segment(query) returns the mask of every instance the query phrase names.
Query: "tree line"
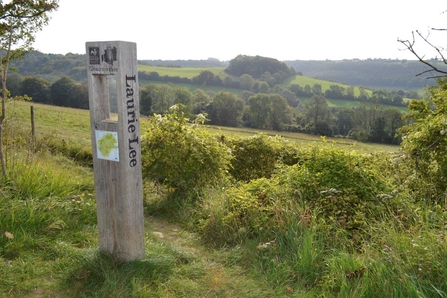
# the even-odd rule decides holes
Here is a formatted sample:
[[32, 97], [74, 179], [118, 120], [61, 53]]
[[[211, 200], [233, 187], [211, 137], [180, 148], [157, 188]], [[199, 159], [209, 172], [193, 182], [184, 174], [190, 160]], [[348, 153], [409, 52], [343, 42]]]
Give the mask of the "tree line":
[[[279, 62], [286, 65], [269, 71], [272, 76], [282, 70], [287, 73], [286, 68], [290, 71], [303, 74], [309, 77], [358, 86], [364, 86], [370, 88], [387, 88], [409, 90], [419, 89], [427, 85], [432, 85], [437, 83], [433, 80], [427, 80], [427, 75], [414, 76], [426, 69], [420, 62], [411, 60], [371, 59], [364, 60], [353, 59], [332, 61], [331, 60], [317, 61], [294, 60]], [[36, 51], [30, 51], [24, 55], [23, 59], [12, 61], [11, 66], [17, 69], [22, 76], [37, 76], [42, 77], [50, 81], [54, 81], [65, 75], [79, 82], [86, 81], [86, 59], [85, 54], [68, 53], [64, 55], [58, 54], [46, 54]], [[152, 60], [139, 60], [139, 63], [144, 64], [177, 67], [230, 67], [230, 62], [211, 58], [206, 60], [176, 60], [172, 61]], [[240, 55], [234, 59], [237, 67], [241, 59], [244, 65], [243, 59], [236, 58], [246, 56]], [[435, 65], [442, 64], [442, 61], [432, 59], [431, 62]], [[255, 78], [255, 74], [250, 74]]]
[[31, 98], [33, 102], [58, 106], [85, 109], [89, 109], [88, 88], [87, 83], [79, 83], [72, 79], [66, 76], [64, 76], [53, 82], [51, 82], [43, 78], [34, 76], [22, 76], [17, 73], [13, 73], [8, 76], [7, 83], [7, 87], [12, 97], [21, 96], [26, 95]]
[[[142, 115], [165, 114], [174, 104], [184, 104], [191, 115], [204, 114], [209, 120], [209, 124], [236, 127], [245, 127], [281, 131], [301, 132], [329, 136], [347, 137], [363, 141], [371, 141], [383, 143], [400, 143], [396, 130], [405, 123], [401, 120], [402, 114], [398, 109], [383, 108], [383, 104], [406, 105], [403, 101], [404, 92], [377, 90], [373, 91], [370, 96], [362, 88], [359, 96], [354, 96], [353, 87], [343, 88], [335, 84], [324, 92], [320, 84], [301, 86], [294, 84], [283, 88], [276, 84], [272, 89], [265, 81], [255, 81], [250, 75], [242, 74], [239, 82], [245, 89], [240, 96], [227, 92], [206, 92], [199, 88], [192, 92], [185, 87], [151, 83], [140, 88], [140, 111]], [[20, 75], [13, 72], [8, 78], [7, 87], [13, 97], [27, 95], [33, 102], [75, 108], [88, 109], [88, 88], [86, 83], [79, 83], [65, 75], [53, 82], [37, 77]], [[330, 108], [326, 99], [331, 97], [361, 100], [360, 108]], [[206, 76], [202, 73], [197, 80], [211, 80], [214, 76]], [[116, 111], [116, 101], [111, 103], [112, 112]], [[304, 97], [311, 97], [306, 103], [299, 100]], [[110, 90], [115, 90], [112, 79]]]
[[[428, 85], [435, 85], [437, 81], [426, 79], [431, 75], [428, 73], [417, 76], [428, 68], [416, 60], [380, 59], [368, 59], [364, 60], [356, 59], [347, 59], [345, 60], [322, 60], [318, 61], [296, 60], [284, 61], [285, 64], [302, 72], [305, 76], [330, 81], [340, 82], [348, 85], [365, 86], [369, 88], [380, 88], [393, 89], [416, 90], [424, 87]], [[443, 63], [442, 59], [428, 59], [435, 66], [440, 67]]]
[[339, 84], [331, 84], [327, 90], [323, 91], [321, 84], [316, 83], [312, 85], [307, 84], [303, 86], [296, 84], [292, 84], [287, 87], [280, 87], [277, 80], [285, 80], [281, 77], [272, 75], [267, 71], [255, 79], [251, 74], [243, 74], [239, 77], [233, 76], [225, 76], [224, 79], [208, 70], [204, 70], [198, 75], [191, 79], [177, 76], [161, 76], [156, 72], [145, 73], [143, 70], [138, 73], [140, 80], [157, 81], [161, 82], [191, 84], [202, 86], [216, 86], [239, 89], [243, 90], [244, 97], [250, 96], [256, 93], [278, 93], [287, 99], [289, 105], [294, 106], [299, 105], [299, 97], [310, 97], [314, 94], [324, 94], [326, 98], [337, 99], [345, 99], [366, 102], [372, 99], [377, 99], [380, 104], [402, 107], [406, 107], [408, 103], [404, 101], [404, 98], [409, 98], [418, 99], [420, 95], [415, 91], [391, 90], [391, 91], [383, 89], [372, 90], [372, 95], [368, 93], [366, 88], [360, 86], [358, 95], [355, 94], [355, 86], [344, 87]]
[[372, 98], [368, 101], [362, 102], [358, 108], [330, 108], [324, 94], [314, 94], [308, 102], [292, 107], [284, 96], [279, 93], [245, 93], [245, 98], [239, 97], [232, 93], [226, 92], [206, 92], [200, 89], [190, 92], [186, 87], [151, 83], [141, 88], [140, 95], [140, 112], [145, 115], [160, 114], [166, 114], [171, 106], [180, 104], [186, 107], [187, 112], [193, 115], [201, 114], [210, 120], [208, 124], [235, 127], [245, 127], [281, 131], [300, 132], [328, 136], [346, 137], [362, 141], [369, 141], [382, 143], [397, 144], [401, 142], [396, 131], [406, 123], [402, 119], [403, 114], [397, 108], [384, 108], [377, 98]]
[[[184, 87], [179, 86], [151, 83], [140, 88], [140, 111], [142, 115], [165, 114], [172, 105], [181, 104], [185, 106], [191, 115], [204, 114], [209, 120], [209, 124], [234, 127], [245, 127], [281, 131], [299, 132], [329, 136], [347, 137], [363, 141], [371, 141], [383, 143], [400, 143], [396, 130], [405, 123], [401, 119], [403, 114], [396, 109], [383, 107], [384, 98], [395, 98], [397, 94], [391, 92], [385, 97], [386, 93], [378, 91], [371, 96], [363, 98], [359, 108], [330, 108], [326, 99], [335, 90], [342, 91], [334, 87], [322, 92], [321, 85], [316, 84], [311, 87], [307, 85], [302, 88], [298, 85], [292, 85], [288, 88], [282, 88], [277, 85], [271, 90], [266, 82], [262, 82], [256, 92], [245, 90], [240, 96], [227, 92], [206, 92], [201, 89], [196, 89], [193, 93]], [[32, 102], [75, 108], [88, 109], [88, 86], [84, 83], [79, 83], [68, 77], [64, 76], [52, 83], [42, 78], [29, 76], [25, 77], [13, 72], [8, 78], [7, 86], [12, 96], [27, 96], [32, 98]], [[302, 94], [311, 95], [311, 99], [304, 103], [300, 102], [299, 98]], [[116, 102], [111, 102], [111, 110], [116, 112]], [[354, 99], [352, 91], [344, 90], [344, 94], [349, 94]], [[110, 90], [115, 90], [112, 79]]]

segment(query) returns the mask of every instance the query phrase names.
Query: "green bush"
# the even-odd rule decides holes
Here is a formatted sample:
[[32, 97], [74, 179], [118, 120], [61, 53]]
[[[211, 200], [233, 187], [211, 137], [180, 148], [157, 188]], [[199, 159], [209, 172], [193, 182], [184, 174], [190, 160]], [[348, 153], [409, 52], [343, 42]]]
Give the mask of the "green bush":
[[[372, 221], [388, 216], [394, 211], [393, 215], [399, 215], [396, 210], [405, 210], [402, 205], [397, 206], [402, 200], [398, 198], [398, 193], [387, 183], [382, 171], [373, 163], [375, 156], [365, 155], [348, 150], [338, 148], [330, 144], [301, 147], [296, 153], [301, 158], [297, 164], [290, 166], [283, 165], [270, 179], [264, 178], [254, 179], [249, 182], [231, 187], [222, 192], [220, 200], [227, 203], [223, 206], [225, 211], [206, 210], [213, 215], [201, 223], [205, 238], [212, 238], [212, 235], [205, 235], [210, 231], [215, 231], [218, 225], [224, 231], [225, 237], [218, 237], [228, 242], [232, 242], [247, 238], [263, 236], [269, 237], [280, 235], [288, 230], [288, 217], [295, 216], [304, 222], [306, 213], [311, 213], [330, 224], [334, 229], [338, 228], [349, 232], [351, 236], [356, 235]], [[309, 221], [302, 224], [308, 225]]]
[[384, 199], [393, 199], [392, 190], [387, 184], [385, 177], [376, 169], [371, 156], [364, 155], [351, 151], [338, 148], [329, 144], [322, 146], [311, 146], [301, 151], [302, 163], [289, 167], [285, 167], [279, 175], [282, 182], [289, 189], [291, 197], [310, 207], [318, 209], [324, 217], [330, 220], [334, 220], [343, 227], [349, 229], [357, 229], [367, 224], [368, 218], [378, 218], [387, 208]]
[[227, 140], [228, 146], [232, 148], [233, 158], [231, 164], [230, 173], [237, 181], [247, 181], [264, 177], [270, 178], [279, 164], [283, 164], [290, 165], [295, 164], [298, 160], [296, 147], [283, 138], [278, 136], [273, 137], [259, 134], [254, 136], [243, 138], [236, 138]]
[[170, 108], [170, 112], [164, 116], [158, 115], [149, 119], [147, 130], [143, 135], [142, 150], [143, 174], [145, 178], [156, 180], [165, 184], [177, 195], [185, 197], [195, 192], [201, 192], [204, 187], [217, 185], [226, 178], [231, 155], [229, 150], [225, 144], [200, 127], [204, 120], [204, 116], [197, 118], [192, 125], [186, 116], [184, 106], [177, 105]]

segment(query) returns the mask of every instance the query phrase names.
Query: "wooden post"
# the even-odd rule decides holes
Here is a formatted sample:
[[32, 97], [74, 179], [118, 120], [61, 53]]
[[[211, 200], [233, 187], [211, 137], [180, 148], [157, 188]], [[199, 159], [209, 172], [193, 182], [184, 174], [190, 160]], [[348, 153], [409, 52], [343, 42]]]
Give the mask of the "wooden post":
[[31, 119], [31, 127], [32, 145], [32, 150], [34, 153], [36, 141], [35, 130], [35, 115], [34, 106], [32, 106], [30, 107]]
[[[142, 189], [142, 176], [140, 138], [138, 77], [136, 47], [135, 43], [119, 41], [109, 41], [105, 42], [86, 42], [90, 113], [92, 136], [93, 162], [94, 169], [100, 251], [111, 254], [118, 261], [129, 261], [142, 259], [145, 254], [143, 202]], [[114, 76], [116, 80], [117, 108], [118, 119], [111, 118], [108, 76]]]
[[31, 121], [31, 127], [32, 129], [31, 130], [32, 136], [34, 139], [35, 135], [35, 118], [34, 107], [32, 106], [30, 107]]

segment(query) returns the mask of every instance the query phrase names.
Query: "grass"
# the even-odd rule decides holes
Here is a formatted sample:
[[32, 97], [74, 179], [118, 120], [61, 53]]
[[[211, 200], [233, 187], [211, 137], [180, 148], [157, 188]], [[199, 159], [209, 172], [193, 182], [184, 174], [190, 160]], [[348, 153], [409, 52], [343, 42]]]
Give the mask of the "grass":
[[196, 76], [198, 76], [201, 72], [206, 70], [211, 71], [214, 75], [218, 75], [226, 69], [222, 67], [210, 68], [185, 68], [167, 67], [155, 66], [143, 65], [139, 64], [138, 67], [138, 71], [143, 71], [147, 73], [153, 72], [157, 72], [161, 76], [165, 76], [165, 75], [173, 77], [178, 76], [182, 78], [186, 78], [191, 79]]
[[310, 144], [317, 143], [329, 142], [333, 143], [337, 146], [344, 148], [368, 152], [375, 152], [379, 151], [392, 152], [398, 152], [400, 147], [396, 145], [392, 145], [373, 143], [365, 143], [354, 141], [356, 140], [328, 137], [323, 138], [318, 136], [301, 133], [291, 132], [277, 132], [246, 128], [223, 127], [211, 126], [206, 126], [207, 130], [214, 133], [240, 137], [246, 137], [261, 133], [272, 136], [279, 135], [290, 141], [303, 146]]
[[[21, 178], [34, 182], [29, 184], [15, 183], [9, 187], [3, 184], [0, 206], [0, 224], [2, 232], [0, 236], [0, 272], [4, 277], [0, 282], [0, 296], [5, 297], [188, 297], [232, 297], [237, 296], [264, 297], [265, 294], [276, 295], [263, 280], [254, 279], [238, 266], [228, 266], [225, 261], [232, 251], [207, 250], [196, 235], [164, 219], [156, 219], [146, 214], [146, 254], [143, 260], [119, 265], [109, 257], [98, 253], [97, 232], [91, 170], [78, 167], [62, 156], [57, 156], [57, 163], [65, 165], [64, 169], [60, 169], [51, 162], [52, 156], [43, 154], [25, 164], [16, 165], [12, 177], [21, 177], [21, 173], [27, 173]], [[12, 240], [3, 236], [5, 232], [13, 234]]]
[[[24, 133], [29, 135], [31, 131], [30, 116], [30, 108], [32, 105], [35, 109], [36, 126], [37, 138], [43, 138], [50, 146], [52, 141], [65, 143], [68, 151], [70, 147], [74, 147], [77, 154], [87, 154], [91, 147], [90, 124], [89, 111], [69, 108], [63, 108], [27, 102], [10, 102], [8, 105], [9, 113], [11, 118], [10, 122], [13, 123], [22, 130], [29, 131]], [[314, 142], [320, 142], [323, 140], [318, 136], [300, 133], [288, 132], [279, 132], [245, 128], [206, 126], [208, 130], [219, 134], [222, 133], [238, 136], [248, 136], [259, 133], [263, 133], [269, 135], [280, 135], [289, 140], [299, 144], [308, 144]], [[332, 138], [326, 138], [326, 140], [337, 144], [344, 147], [352, 147], [360, 150], [364, 150], [368, 151], [373, 150], [396, 151], [400, 148], [398, 146], [372, 143], [363, 143], [348, 139]], [[144, 121], [142, 127], [144, 129]]]
[[[90, 131], [88, 111], [84, 111], [35, 105], [37, 131], [35, 152], [30, 146], [30, 124], [26, 119], [31, 103], [21, 102], [8, 104], [9, 115], [7, 129], [9, 136], [9, 179], [0, 179], [0, 272], [5, 278], [0, 279], [0, 297], [206, 297], [230, 297], [240, 295], [263, 298], [266, 293], [275, 294], [263, 280], [253, 279], [242, 267], [226, 265], [226, 260], [232, 251], [208, 250], [195, 234], [187, 231], [166, 219], [150, 216], [146, 211], [146, 255], [143, 260], [126, 264], [118, 264], [109, 257], [98, 253], [97, 228], [92, 168], [66, 155], [64, 148], [74, 146], [74, 150], [79, 150], [75, 140], [89, 138]], [[154, 194], [151, 189], [145, 192], [146, 204]], [[57, 150], [52, 147], [59, 142]], [[46, 145], [51, 140], [51, 146]]]
[[[145, 233], [146, 254], [143, 260], [121, 264], [98, 252], [95, 200], [92, 168], [83, 162], [83, 152], [90, 150], [90, 132], [88, 111], [52, 107], [35, 104], [37, 133], [35, 145], [30, 139], [29, 111], [31, 103], [11, 101], [8, 105], [7, 143], [10, 177], [0, 181], [0, 297], [267, 297], [447, 297], [447, 262], [443, 212], [414, 205], [399, 197], [402, 210], [407, 210], [391, 218], [369, 223], [364, 238], [358, 239], [358, 246], [349, 246], [352, 241], [349, 235], [315, 216], [318, 210], [309, 210], [312, 220], [308, 224], [303, 218], [305, 206], [299, 206], [299, 192], [294, 200], [280, 201], [286, 194], [284, 188], [279, 186], [275, 209], [278, 221], [284, 220], [286, 229], [271, 237], [265, 234], [257, 238], [246, 238], [233, 245], [212, 245], [203, 239], [203, 222], [214, 217], [216, 221], [228, 215], [228, 188], [210, 188], [197, 204], [169, 199], [169, 190], [145, 180], [144, 195]], [[399, 147], [354, 143], [349, 140], [329, 139], [338, 146], [372, 153], [378, 151], [397, 151]], [[207, 126], [209, 130], [221, 134], [247, 136], [259, 132], [254, 130]], [[314, 136], [292, 133], [283, 136], [302, 147], [322, 140]], [[211, 234], [217, 238], [220, 232], [216, 225]], [[243, 233], [243, 226], [229, 233]]]

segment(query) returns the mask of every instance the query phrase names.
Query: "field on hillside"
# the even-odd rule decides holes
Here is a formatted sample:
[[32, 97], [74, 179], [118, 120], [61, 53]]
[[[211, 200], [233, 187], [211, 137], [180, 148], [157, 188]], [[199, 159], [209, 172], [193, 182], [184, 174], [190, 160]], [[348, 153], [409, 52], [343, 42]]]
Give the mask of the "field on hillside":
[[[37, 136], [45, 136], [49, 138], [54, 138], [70, 140], [88, 148], [91, 144], [90, 116], [88, 110], [84, 110], [71, 108], [64, 108], [55, 106], [19, 101], [7, 102], [7, 118], [10, 123], [21, 128], [24, 133], [31, 134], [31, 115], [30, 108], [33, 107], [35, 116], [35, 128]], [[67, 129], [71, 132], [67, 135]]]
[[191, 79], [194, 77], [199, 75], [202, 71], [206, 70], [210, 71], [215, 75], [222, 73], [226, 68], [187, 68], [169, 67], [165, 67], [153, 66], [138, 64], [138, 71], [143, 71], [147, 73], [153, 72], [157, 72], [161, 76], [165, 76], [165, 75], [173, 77], [178, 76], [178, 77]]
[[[285, 83], [281, 85], [284, 86], [289, 86], [292, 84], [297, 84], [303, 87], [307, 85], [311, 87], [316, 84], [320, 84], [322, 87], [323, 92], [330, 88], [331, 85], [336, 85], [346, 89], [350, 86], [344, 84], [327, 81], [303, 76], [296, 75], [292, 77]], [[358, 87], [355, 87], [354, 92], [355, 97], [356, 96], [360, 96], [360, 92]], [[368, 95], [369, 95], [373, 94], [371, 90], [364, 89]]]

